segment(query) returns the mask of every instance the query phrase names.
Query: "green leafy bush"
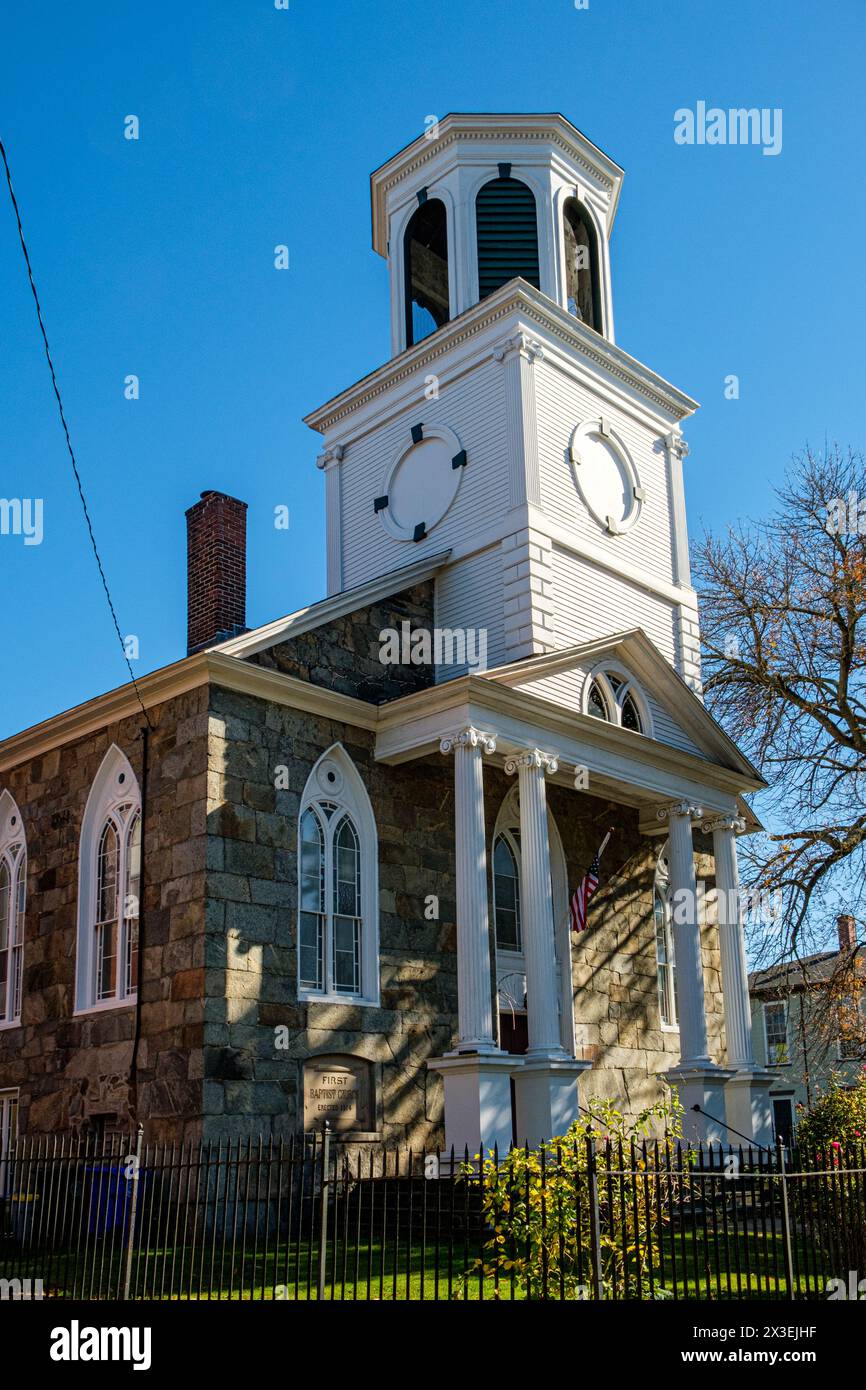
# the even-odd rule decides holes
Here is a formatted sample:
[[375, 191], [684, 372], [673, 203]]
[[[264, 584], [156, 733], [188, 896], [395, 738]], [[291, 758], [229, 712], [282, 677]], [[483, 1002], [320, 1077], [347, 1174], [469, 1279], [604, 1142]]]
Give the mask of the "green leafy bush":
[[[627, 1120], [610, 1101], [594, 1100], [566, 1133], [533, 1149], [515, 1148], [497, 1162], [491, 1150], [463, 1166], [466, 1178], [480, 1194], [482, 1214], [488, 1234], [481, 1256], [466, 1276], [507, 1283], [511, 1297], [584, 1299], [599, 1296], [592, 1252], [598, 1247], [604, 1297], [623, 1297], [643, 1291], [656, 1299], [670, 1296], [659, 1285], [659, 1228], [667, 1217], [681, 1177], [667, 1168], [664, 1148], [657, 1168], [651, 1132], [662, 1130], [673, 1144], [682, 1136], [682, 1108], [674, 1095]], [[599, 1233], [593, 1233], [590, 1193], [590, 1166], [594, 1152], [598, 1193]], [[640, 1176], [652, 1169], [653, 1178], [645, 1181]]]
[[866, 1140], [866, 1067], [853, 1086], [834, 1073], [826, 1090], [818, 1095], [810, 1110], [798, 1105], [796, 1142], [801, 1148], [822, 1153], [825, 1158], [834, 1158], [833, 1150], [853, 1145], [859, 1148]]

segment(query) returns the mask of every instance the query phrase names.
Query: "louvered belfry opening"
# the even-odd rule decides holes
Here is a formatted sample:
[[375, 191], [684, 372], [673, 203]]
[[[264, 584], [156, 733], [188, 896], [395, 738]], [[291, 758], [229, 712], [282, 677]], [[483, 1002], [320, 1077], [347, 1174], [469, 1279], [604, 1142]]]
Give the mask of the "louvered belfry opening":
[[531, 189], [524, 183], [508, 175], [491, 180], [480, 189], [476, 201], [479, 299], [483, 299], [513, 278], [520, 277], [540, 289], [537, 220], [535, 199]]

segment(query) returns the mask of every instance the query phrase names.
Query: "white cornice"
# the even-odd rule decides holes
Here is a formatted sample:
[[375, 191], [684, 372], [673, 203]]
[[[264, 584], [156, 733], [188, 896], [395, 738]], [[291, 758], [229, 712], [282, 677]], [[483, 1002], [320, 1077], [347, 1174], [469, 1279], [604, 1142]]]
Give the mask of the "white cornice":
[[362, 585], [341, 591], [303, 609], [221, 643], [211, 650], [230, 656], [248, 657], [277, 643], [311, 630], [337, 618], [365, 607], [389, 595], [396, 594], [433, 576], [449, 559], [451, 551], [447, 549], [380, 576]]
[[[13, 767], [27, 760], [41, 755], [59, 746], [104, 728], [115, 722], [138, 714], [143, 723], [144, 719], [134, 688], [128, 683], [0, 741], [0, 771]], [[206, 683], [208, 679], [208, 653], [202, 652], [137, 679], [137, 687], [146, 709], [150, 709]]]
[[505, 144], [513, 142], [547, 142], [566, 156], [569, 161], [598, 181], [610, 199], [610, 227], [615, 219], [624, 171], [560, 113], [450, 113], [437, 123], [437, 135], [432, 139], [422, 133], [370, 175], [373, 247], [381, 256], [387, 257], [388, 225], [387, 204], [389, 191], [459, 142], [487, 142]]
[[[706, 791], [711, 788], [728, 801], [727, 810], [739, 795], [761, 789], [765, 785], [758, 775], [720, 764], [555, 704], [523, 690], [504, 686], [482, 674], [460, 677], [380, 706], [377, 730], [377, 757], [386, 762], [400, 762], [434, 750], [444, 732], [460, 723], [491, 729], [504, 755], [518, 725], [532, 732], [535, 743], [546, 738], [553, 750], [580, 749], [580, 760], [599, 775], [600, 794], [637, 804], [658, 795], [662, 786], [675, 784], [713, 804]], [[634, 797], [623, 796], [622, 790], [634, 787]]]
[[[137, 688], [148, 710], [206, 683], [377, 733], [377, 758], [392, 764], [433, 752], [454, 728], [472, 725], [492, 731], [504, 754], [528, 744], [549, 746], [565, 759], [559, 780], [569, 780], [568, 761], [588, 766], [594, 779], [593, 793], [635, 806], [685, 795], [702, 800], [711, 811], [729, 815], [743, 794], [763, 787], [761, 779], [555, 705], [520, 689], [513, 689], [485, 676], [464, 676], [378, 706], [218, 652], [209, 650], [139, 679]], [[140, 712], [133, 687], [126, 685], [0, 742], [0, 771], [5, 771]]]
[[[137, 685], [144, 707], [149, 710], [196, 688], [209, 683], [363, 728], [375, 729], [377, 722], [377, 706], [213, 650], [197, 654], [139, 679]], [[0, 773], [61, 746], [101, 730], [123, 719], [143, 716], [134, 690], [128, 683], [0, 742]]]
[[519, 687], [578, 666], [587, 667], [595, 664], [605, 656], [619, 656], [638, 679], [645, 691], [659, 700], [683, 729], [714, 764], [728, 767], [748, 780], [750, 791], [767, 785], [759, 773], [642, 629], [638, 627], [629, 630], [485, 671], [484, 679], [512, 687]]
[[666, 415], [680, 421], [699, 408], [696, 402], [643, 364], [556, 305], [553, 301], [523, 280], [513, 280], [411, 348], [403, 352], [303, 418], [312, 429], [324, 434], [363, 406], [404, 381], [422, 373], [427, 366], [440, 366], [445, 353], [500, 323], [510, 315], [519, 315], [553, 335], [559, 344], [578, 354], [580, 358], [610, 374]]

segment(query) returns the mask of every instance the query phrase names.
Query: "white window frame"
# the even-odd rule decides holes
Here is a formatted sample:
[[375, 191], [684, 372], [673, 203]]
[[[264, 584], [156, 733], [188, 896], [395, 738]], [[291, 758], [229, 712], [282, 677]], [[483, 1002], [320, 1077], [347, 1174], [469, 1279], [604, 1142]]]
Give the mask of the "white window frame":
[[[599, 664], [587, 673], [582, 692], [581, 712], [594, 718], [589, 709], [589, 700], [593, 682], [597, 685], [607, 709], [607, 722], [622, 728], [622, 707], [627, 697], [631, 696], [636, 707], [641, 727], [639, 731], [630, 730], [626, 732], [636, 732], [645, 737], [653, 737], [653, 724], [648, 702], [633, 675], [623, 666], [615, 662], [606, 661]], [[623, 683], [618, 690], [614, 690], [609, 678], [610, 674]]]
[[[141, 816], [141, 799], [138, 781], [127, 758], [115, 744], [106, 754], [91, 787], [85, 809], [80, 839], [75, 1015], [129, 1008], [135, 1006], [137, 989], [127, 989], [126, 968], [128, 933], [140, 914], [138, 900], [127, 901], [127, 854], [131, 828], [136, 816]], [[116, 992], [101, 1001], [96, 996], [97, 965], [95, 947], [97, 923], [98, 856], [104, 827], [110, 819], [118, 835], [117, 900]]]
[[6, 1197], [7, 1168], [9, 1151], [14, 1145], [18, 1136], [18, 1122], [20, 1093], [18, 1088], [0, 1089], [0, 1198]]
[[[494, 925], [493, 944], [497, 986], [497, 1006], [501, 1012], [524, 1013], [523, 1002], [526, 988], [525, 939], [522, 893], [522, 845], [519, 839], [520, 821], [519, 788], [516, 783], [505, 796], [499, 811], [490, 843], [489, 866]], [[569, 1058], [576, 1055], [576, 1036], [570, 919], [568, 907], [568, 871], [561, 839], [554, 816], [548, 807], [548, 823], [552, 900], [554, 910], [558, 1008], [561, 1042]], [[523, 949], [516, 951], [498, 946], [495, 928], [495, 890], [493, 886], [493, 849], [502, 835], [508, 840], [510, 849], [515, 856], [518, 874], [518, 893]]]
[[27, 847], [23, 821], [19, 809], [8, 790], [4, 790], [0, 798], [0, 863], [5, 866], [8, 876], [7, 928], [7, 975], [4, 998], [0, 1002], [3, 1016], [0, 1020], [0, 1031], [20, 1027], [23, 996], [23, 966], [26, 912]]
[[[669, 842], [666, 841], [658, 857], [653, 886], [653, 939], [657, 970], [656, 979], [660, 1026], [663, 1032], [679, 1033], [676, 987], [676, 959], [671, 904], [671, 889], [668, 862]], [[658, 942], [658, 926], [655, 909], [657, 900], [662, 905], [665, 960], [659, 959]], [[663, 994], [658, 980], [658, 969], [665, 970], [666, 992], [670, 1007], [670, 1016], [667, 1021], [664, 1016]]]
[[[523, 956], [523, 929], [521, 895], [521, 856], [519, 843], [515, 837], [515, 828], [503, 827], [495, 833], [492, 844], [491, 863], [491, 872], [494, 886], [493, 897], [494, 936], [497, 952]], [[495, 885], [496, 881], [495, 854], [499, 840], [503, 840], [511, 853], [515, 869], [516, 893], [516, 918], [519, 943], [516, 947], [500, 945], [498, 937], [497, 922], [497, 909]]]
[[[767, 1066], [776, 1067], [791, 1065], [789, 1035], [789, 1012], [787, 1000], [773, 1000], [763, 1002], [764, 1041]], [[777, 1060], [771, 1053], [771, 1048], [777, 1048], [780, 1044], [770, 1042], [768, 1024], [769, 1012], [780, 1008], [783, 1010], [785, 1025], [785, 1058], [781, 1061]]]
[[[332, 1003], [350, 1007], [365, 1006], [377, 1007], [380, 999], [378, 857], [378, 842], [374, 812], [364, 784], [353, 762], [341, 744], [335, 744], [321, 756], [311, 771], [300, 802], [297, 824], [297, 879], [296, 950], [297, 996], [300, 1002]], [[360, 992], [335, 991], [333, 984], [334, 905], [333, 900], [333, 837], [345, 814], [350, 818], [357, 836], [360, 856]], [[312, 807], [325, 831], [324, 849], [325, 898], [323, 987], [319, 989], [301, 985], [301, 825], [305, 812]], [[337, 808], [329, 819], [320, 808], [328, 802]]]

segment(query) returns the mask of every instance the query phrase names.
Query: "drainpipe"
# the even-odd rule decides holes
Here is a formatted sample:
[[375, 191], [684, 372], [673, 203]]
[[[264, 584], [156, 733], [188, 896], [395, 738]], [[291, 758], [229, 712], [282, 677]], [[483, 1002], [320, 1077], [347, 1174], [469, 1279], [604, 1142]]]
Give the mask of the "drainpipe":
[[141, 1033], [141, 1014], [145, 943], [145, 914], [144, 910], [146, 857], [146, 824], [149, 745], [149, 727], [145, 724], [141, 729], [142, 750], [141, 765], [141, 855], [138, 914], [138, 980], [136, 992], [133, 1045], [129, 1071], [129, 1084], [134, 1122], [137, 1126], [142, 1123], [138, 1106], [138, 1058]]

